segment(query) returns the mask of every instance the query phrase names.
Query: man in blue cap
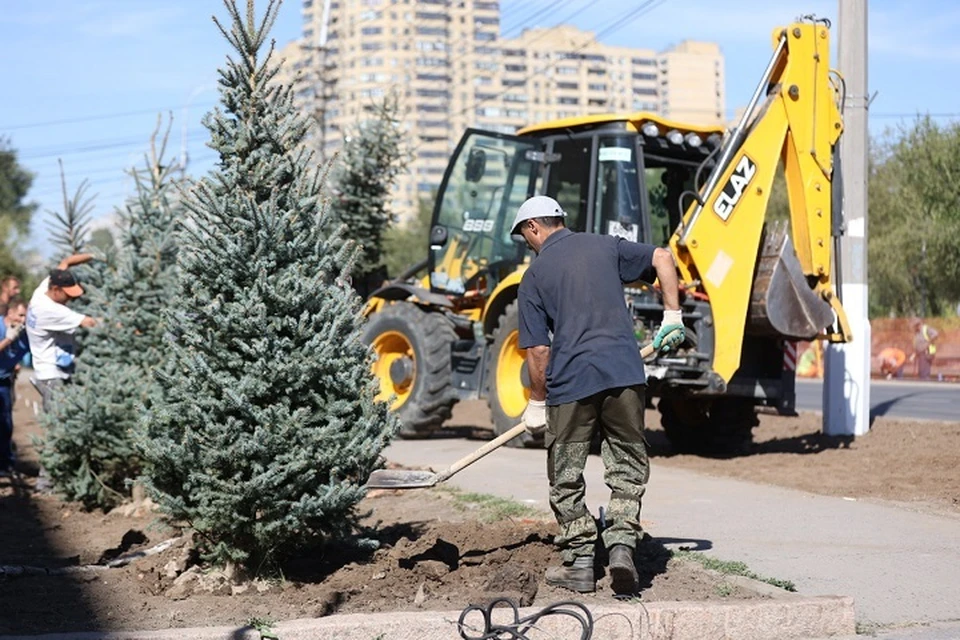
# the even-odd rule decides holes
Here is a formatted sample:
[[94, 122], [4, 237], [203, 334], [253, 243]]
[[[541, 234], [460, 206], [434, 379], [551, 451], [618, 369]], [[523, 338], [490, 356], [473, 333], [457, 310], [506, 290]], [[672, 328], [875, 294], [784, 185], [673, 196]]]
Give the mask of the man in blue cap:
[[536, 196], [521, 204], [512, 227], [537, 255], [524, 275], [519, 288], [519, 346], [525, 350], [531, 384], [530, 397], [522, 418], [530, 434], [544, 433], [550, 486], [549, 499], [561, 531], [556, 540], [564, 563], [545, 572], [546, 583], [580, 592], [595, 591], [594, 550], [598, 535], [596, 522], [585, 506], [583, 471], [595, 431], [599, 430], [606, 483], [611, 489], [602, 541], [609, 554], [609, 572], [614, 593], [633, 594], [640, 587], [633, 554], [642, 535], [640, 520], [641, 501], [649, 475], [649, 463], [643, 434], [645, 403], [645, 374], [634, 332], [634, 321], [624, 301], [624, 283], [659, 280], [664, 306], [663, 320], [652, 344], [661, 354], [679, 346], [686, 337], [680, 309], [678, 277], [672, 253], [664, 249], [611, 236], [572, 232], [564, 227], [565, 212], [553, 198]]

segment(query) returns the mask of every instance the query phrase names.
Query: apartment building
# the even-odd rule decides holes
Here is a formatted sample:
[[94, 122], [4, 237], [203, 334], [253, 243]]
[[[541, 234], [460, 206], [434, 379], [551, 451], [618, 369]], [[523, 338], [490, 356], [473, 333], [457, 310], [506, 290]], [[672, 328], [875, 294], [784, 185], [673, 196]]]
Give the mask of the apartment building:
[[449, 156], [464, 129], [469, 126], [511, 132], [529, 123], [580, 115], [644, 110], [698, 123], [715, 123], [724, 121], [723, 58], [716, 44], [686, 41], [666, 51], [605, 45], [594, 34], [569, 25], [527, 29], [515, 38], [500, 37], [500, 3], [492, 0], [326, 0], [303, 0], [303, 38], [280, 51], [287, 60], [287, 79], [299, 71], [298, 98], [305, 107], [323, 116], [324, 131], [317, 143], [328, 155], [341, 145], [344, 133], [365, 117], [373, 105], [392, 91], [398, 93], [415, 159], [407, 175], [399, 181], [393, 206], [402, 217], [415, 211], [418, 199], [427, 197], [440, 184]]

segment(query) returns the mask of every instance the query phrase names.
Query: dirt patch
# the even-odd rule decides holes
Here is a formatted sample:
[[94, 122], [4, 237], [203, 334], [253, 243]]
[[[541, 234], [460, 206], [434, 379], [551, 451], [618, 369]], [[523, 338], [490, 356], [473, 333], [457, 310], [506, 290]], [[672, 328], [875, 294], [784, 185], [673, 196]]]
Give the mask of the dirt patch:
[[720, 475], [828, 495], [904, 502], [920, 509], [960, 514], [960, 475], [955, 471], [960, 465], [960, 422], [909, 421], [877, 418], [867, 436], [856, 439], [826, 436], [821, 433], [822, 419], [818, 414], [806, 413], [796, 417], [760, 415], [760, 424], [754, 431], [754, 442], [748, 454], [727, 459], [714, 459], [673, 453], [659, 423], [659, 414], [647, 411], [648, 436], [654, 457], [653, 464], [676, 467], [714, 475]]
[[[575, 595], [543, 584], [543, 571], [560, 560], [551, 539], [557, 530], [549, 514], [527, 517], [506, 517], [495, 508], [451, 491], [371, 492], [360, 507], [371, 512], [365, 523], [377, 524], [379, 548], [373, 551], [342, 547], [303, 556], [285, 566], [282, 579], [239, 581], [223, 572], [200, 569], [189, 537], [157, 524], [149, 508], [120, 508], [108, 514], [84, 512], [74, 505], [34, 492], [35, 456], [28, 436], [38, 432], [32, 404], [37, 398], [30, 387], [21, 384], [15, 419], [23, 475], [0, 481], [0, 597], [5, 615], [0, 616], [0, 634], [137, 629], [222, 625], [240, 626], [255, 620], [278, 620], [346, 613], [409, 610], [454, 610], [506, 596], [523, 605], [544, 606]], [[643, 600], [711, 600], [765, 597], [691, 562], [673, 559], [663, 545], [648, 537], [638, 551]], [[612, 599], [607, 577], [601, 575], [597, 593], [575, 598], [588, 604]], [[161, 552], [138, 556], [156, 549], [161, 542], [167, 545]], [[127, 561], [125, 565], [109, 569], [105, 563]]]

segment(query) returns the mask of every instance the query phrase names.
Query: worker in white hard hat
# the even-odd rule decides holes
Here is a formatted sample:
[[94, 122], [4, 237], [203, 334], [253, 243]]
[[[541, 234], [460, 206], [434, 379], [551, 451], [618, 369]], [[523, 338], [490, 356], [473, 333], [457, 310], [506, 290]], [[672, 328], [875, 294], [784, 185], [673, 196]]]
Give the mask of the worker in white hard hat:
[[511, 231], [521, 235], [537, 256], [524, 274], [519, 289], [519, 346], [525, 350], [531, 385], [529, 402], [522, 419], [530, 433], [543, 434], [548, 453], [549, 500], [561, 530], [556, 539], [564, 564], [547, 570], [545, 580], [549, 584], [583, 592], [595, 591], [595, 548], [598, 532], [595, 520], [585, 507], [583, 470], [595, 432], [599, 431], [606, 483], [612, 491], [601, 541], [610, 554], [608, 567], [615, 593], [632, 594], [640, 587], [633, 554], [642, 535], [640, 520], [641, 501], [649, 475], [649, 463], [644, 439], [645, 375], [631, 313], [624, 303], [623, 283], [659, 280], [664, 306], [663, 322], [652, 344], [661, 353], [677, 348], [686, 339], [679, 303], [678, 277], [674, 259], [668, 250], [611, 236], [572, 232], [564, 227], [565, 212], [555, 199], [540, 195], [525, 201], [518, 211]]

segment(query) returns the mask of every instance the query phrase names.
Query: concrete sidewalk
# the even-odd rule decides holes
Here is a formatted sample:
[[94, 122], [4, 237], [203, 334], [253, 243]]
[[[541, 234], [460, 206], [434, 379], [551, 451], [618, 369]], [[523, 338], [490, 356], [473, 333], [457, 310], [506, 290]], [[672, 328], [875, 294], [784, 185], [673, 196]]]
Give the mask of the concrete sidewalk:
[[[793, 581], [803, 596], [844, 595], [854, 597], [858, 621], [863, 624], [902, 625], [960, 620], [960, 518], [921, 513], [899, 505], [829, 497], [741, 481], [701, 475], [658, 465], [655, 458], [643, 514], [645, 530], [669, 546], [687, 546], [722, 559], [743, 561], [757, 574]], [[482, 492], [510, 498], [547, 510], [547, 486], [544, 451], [502, 448], [447, 481], [467, 491]], [[388, 460], [405, 465], [443, 469], [483, 444], [479, 440], [450, 439], [396, 441], [384, 452]], [[588, 487], [588, 503], [593, 513], [608, 500], [599, 458], [591, 455], [585, 474]]]

